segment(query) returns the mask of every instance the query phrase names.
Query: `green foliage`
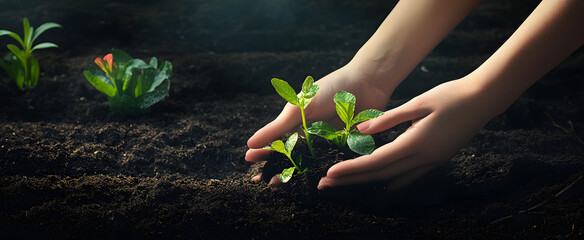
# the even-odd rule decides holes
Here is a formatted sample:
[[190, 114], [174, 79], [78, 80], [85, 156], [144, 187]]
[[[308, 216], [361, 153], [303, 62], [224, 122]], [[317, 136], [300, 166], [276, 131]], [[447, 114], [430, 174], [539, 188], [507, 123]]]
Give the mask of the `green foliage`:
[[308, 76], [303, 83], [302, 87], [301, 92], [297, 94], [293, 88], [285, 81], [280, 79], [274, 78], [271, 81], [273, 86], [280, 96], [282, 96], [285, 100], [294, 105], [299, 107], [301, 111], [302, 124], [302, 130], [304, 131], [306, 138], [306, 142], [310, 151], [312, 156], [315, 157], [315, 152], [312, 146], [312, 140], [313, 136], [308, 133], [305, 114], [305, 110], [308, 106], [313, 98], [319, 90], [319, 86], [314, 84], [314, 79], [310, 76]]
[[362, 134], [356, 129], [350, 129], [355, 124], [381, 116], [383, 112], [374, 109], [370, 109], [360, 112], [354, 117], [356, 99], [353, 94], [344, 91], [340, 91], [335, 94], [334, 99], [336, 106], [336, 111], [340, 118], [346, 125], [344, 129], [340, 131], [338, 131], [328, 123], [321, 121], [310, 124], [307, 130], [309, 133], [317, 135], [329, 140], [333, 141], [333, 143], [342, 148], [348, 145], [351, 150], [357, 153], [364, 155], [370, 154], [375, 148], [374, 139], [369, 135]]
[[272, 150], [283, 154], [290, 160], [293, 165], [294, 166], [283, 170], [280, 176], [280, 180], [284, 183], [288, 182], [293, 176], [295, 169], [299, 173], [303, 173], [308, 170], [305, 168], [301, 168], [302, 159], [300, 155], [296, 156], [296, 162], [292, 156], [293, 150], [295, 146], [298, 139], [298, 133], [295, 133], [289, 137], [285, 143], [279, 140], [273, 142], [270, 147], [266, 147], [265, 149]]
[[[366, 110], [354, 115], [356, 99], [354, 95], [350, 93], [342, 91], [337, 92], [334, 97], [337, 113], [341, 119], [346, 125], [345, 129], [338, 131], [328, 123], [321, 121], [307, 125], [306, 122], [304, 111], [318, 91], [320, 86], [314, 84], [313, 78], [309, 76], [304, 81], [301, 92], [297, 94], [293, 88], [285, 81], [275, 78], [271, 80], [271, 82], [278, 94], [291, 104], [299, 107], [301, 111], [302, 123], [302, 129], [305, 134], [307, 144], [313, 157], [316, 157], [311, 142], [312, 137], [316, 135], [332, 141], [341, 148], [347, 146], [353, 151], [363, 155], [370, 154], [375, 149], [375, 143], [373, 138], [369, 135], [362, 134], [356, 129], [351, 129], [352, 125], [381, 116], [383, 112], [373, 109]], [[292, 163], [293, 167], [287, 168], [283, 170], [280, 176], [280, 180], [285, 183], [290, 180], [296, 170], [300, 173], [306, 172], [307, 168], [301, 168], [302, 159], [300, 154], [295, 158], [291, 155], [298, 138], [298, 133], [294, 133], [285, 143], [280, 140], [274, 141], [271, 146], [264, 148], [284, 154]]]
[[139, 115], [144, 113], [148, 107], [164, 99], [170, 88], [170, 78], [172, 71], [172, 64], [166, 60], [160, 67], [156, 58], [153, 56], [148, 64], [142, 60], [133, 58], [125, 52], [119, 49], [114, 48], [111, 53], [102, 58], [95, 58], [96, 65], [92, 65], [88, 70], [84, 71], [84, 75], [91, 84], [109, 97], [109, 104], [112, 109], [118, 112], [129, 115]]
[[62, 26], [56, 23], [50, 22], [43, 24], [36, 29], [30, 25], [28, 19], [24, 17], [23, 21], [24, 37], [22, 38], [16, 33], [6, 30], [0, 30], [0, 36], [8, 35], [20, 44], [21, 48], [13, 44], [8, 44], [7, 47], [10, 52], [2, 59], [0, 59], [0, 66], [5, 70], [8, 75], [15, 83], [18, 88], [23, 91], [32, 89], [37, 84], [39, 77], [40, 69], [38, 61], [32, 54], [35, 50], [58, 47], [55, 43], [45, 42], [33, 45], [35, 40], [45, 31], [52, 28], [61, 28]]

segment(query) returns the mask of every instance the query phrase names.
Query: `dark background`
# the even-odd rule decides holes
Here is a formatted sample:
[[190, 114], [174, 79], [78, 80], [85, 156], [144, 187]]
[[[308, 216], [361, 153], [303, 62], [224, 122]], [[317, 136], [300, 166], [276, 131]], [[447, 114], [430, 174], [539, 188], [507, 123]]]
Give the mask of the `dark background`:
[[[262, 171], [262, 165], [245, 162], [246, 140], [258, 129], [277, 116], [285, 102], [274, 91], [269, 82], [272, 77], [279, 77], [298, 87], [307, 75], [320, 78], [346, 64], [392, 9], [396, 1], [268, 0], [156, 1], [0, 0], [0, 28], [22, 34], [22, 17], [28, 17], [34, 27], [49, 21], [60, 23], [65, 28], [46, 31], [37, 42], [50, 41], [61, 47], [34, 52], [41, 66], [40, 82], [31, 92], [21, 93], [5, 84], [0, 89], [0, 238], [13, 239], [302, 239], [472, 239], [582, 239], [584, 232], [584, 155], [584, 119], [582, 108], [584, 101], [584, 55], [581, 49], [531, 87], [502, 115], [494, 119], [451, 159], [450, 164], [403, 191], [389, 192], [368, 185], [336, 191], [318, 192], [293, 183], [277, 188], [261, 183], [250, 183], [249, 178]], [[462, 77], [480, 65], [509, 37], [540, 1], [486, 0], [433, 50], [394, 93], [388, 107], [394, 107], [441, 83]], [[143, 116], [130, 118], [113, 113], [107, 105], [107, 97], [91, 86], [82, 73], [98, 57], [104, 56], [112, 47], [121, 48], [133, 56], [147, 60], [152, 56], [172, 62], [174, 68], [169, 95]], [[391, 141], [408, 126], [400, 126], [374, 136], [378, 145]], [[0, 55], [7, 53], [6, 44], [15, 42], [3, 36], [0, 40]]]

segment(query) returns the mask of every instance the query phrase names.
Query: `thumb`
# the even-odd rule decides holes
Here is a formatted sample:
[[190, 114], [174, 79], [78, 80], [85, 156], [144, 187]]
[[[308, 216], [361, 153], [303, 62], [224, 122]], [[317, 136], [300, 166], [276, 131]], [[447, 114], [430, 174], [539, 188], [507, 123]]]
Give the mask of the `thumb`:
[[259, 130], [250, 137], [247, 142], [248, 147], [253, 149], [260, 148], [266, 146], [270, 143], [284, 135], [284, 134], [293, 130], [297, 127], [300, 122], [301, 115], [300, 110], [297, 106], [292, 105], [288, 103], [284, 108], [278, 117]]
[[421, 105], [419, 101], [415, 98], [398, 107], [387, 111], [381, 116], [374, 119], [369, 120], [357, 125], [357, 129], [364, 134], [369, 134], [369, 135], [381, 132], [391, 128], [399, 124], [407, 121], [419, 119], [429, 114], [431, 110]]

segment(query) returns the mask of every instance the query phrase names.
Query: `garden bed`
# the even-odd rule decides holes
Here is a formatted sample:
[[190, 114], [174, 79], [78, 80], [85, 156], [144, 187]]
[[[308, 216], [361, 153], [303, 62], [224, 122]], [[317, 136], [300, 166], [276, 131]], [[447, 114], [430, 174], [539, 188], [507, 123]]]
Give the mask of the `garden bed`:
[[[272, 90], [271, 77], [282, 78], [299, 87], [307, 74], [319, 78], [347, 63], [390, 11], [393, 3], [338, 1], [283, 1], [278, 4], [264, 0], [242, 5], [236, 1], [171, 1], [161, 4], [150, 1], [4, 1], [0, 12], [0, 28], [20, 32], [21, 17], [28, 17], [34, 26], [47, 21], [59, 22], [65, 28], [48, 32], [42, 40], [58, 43], [60, 48], [35, 51], [42, 69], [40, 82], [31, 92], [21, 93], [8, 86], [0, 87], [0, 237], [8, 239], [224, 239], [228, 237], [239, 239], [348, 239], [427, 238], [431, 239], [582, 238], [584, 233], [584, 120], [582, 108], [584, 101], [584, 55], [581, 49], [528, 90], [509, 110], [489, 123], [449, 163], [404, 190], [389, 191], [379, 184], [355, 186], [324, 191], [307, 190], [301, 176], [280, 187], [269, 187], [264, 182], [254, 183], [249, 180], [262, 171], [262, 165], [244, 161], [247, 138], [278, 115], [285, 101]], [[438, 84], [463, 76], [480, 64], [512, 33], [539, 1], [520, 1], [515, 5], [502, 1], [486, 1], [432, 52], [396, 91], [387, 108], [395, 107]], [[141, 117], [126, 117], [113, 113], [108, 106], [106, 96], [91, 86], [82, 73], [96, 58], [105, 55], [111, 47], [118, 47], [139, 58], [148, 59], [153, 56], [172, 62], [174, 68], [169, 95]], [[403, 125], [374, 136], [378, 145], [391, 141], [408, 127]], [[1, 38], [2, 47], [9, 38]]]

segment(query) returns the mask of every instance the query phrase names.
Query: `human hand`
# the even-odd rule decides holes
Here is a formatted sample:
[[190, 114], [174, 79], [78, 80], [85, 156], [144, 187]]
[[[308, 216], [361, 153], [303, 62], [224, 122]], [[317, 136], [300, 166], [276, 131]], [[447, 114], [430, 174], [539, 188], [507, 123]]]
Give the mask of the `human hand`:
[[465, 79], [460, 79], [442, 84], [413, 99], [399, 107], [390, 110], [380, 117], [364, 122], [356, 127], [364, 134], [375, 134], [391, 128], [403, 122], [412, 121], [412, 125], [403, 133], [393, 141], [377, 149], [371, 154], [338, 163], [329, 169], [326, 176], [321, 179], [318, 186], [319, 190], [332, 187], [378, 181], [389, 181], [388, 185], [390, 189], [400, 188], [407, 185], [417, 178], [449, 160], [481, 128], [493, 117], [499, 114], [501, 110], [496, 104], [492, 104], [485, 91], [481, 90], [475, 82]]
[[[310, 104], [305, 111], [307, 122], [324, 121], [331, 123], [334, 126], [341, 126], [341, 121], [337, 115], [333, 99], [336, 92], [343, 90], [353, 93], [359, 100], [356, 107], [356, 111], [373, 108], [378, 109], [384, 108], [393, 90], [389, 91], [387, 87], [379, 86], [383, 83], [378, 79], [367, 78], [365, 74], [363, 74], [348, 64], [314, 83], [320, 86], [320, 90], [312, 99]], [[297, 130], [301, 123], [301, 113], [298, 107], [288, 103], [277, 118], [259, 130], [248, 140], [247, 144], [250, 149], [246, 154], [245, 159], [251, 162], [255, 162], [267, 160], [271, 151], [262, 148], [289, 132]], [[270, 182], [272, 185], [278, 182], [278, 176], [274, 176]], [[261, 175], [256, 175], [251, 181], [258, 181], [261, 179]]]

